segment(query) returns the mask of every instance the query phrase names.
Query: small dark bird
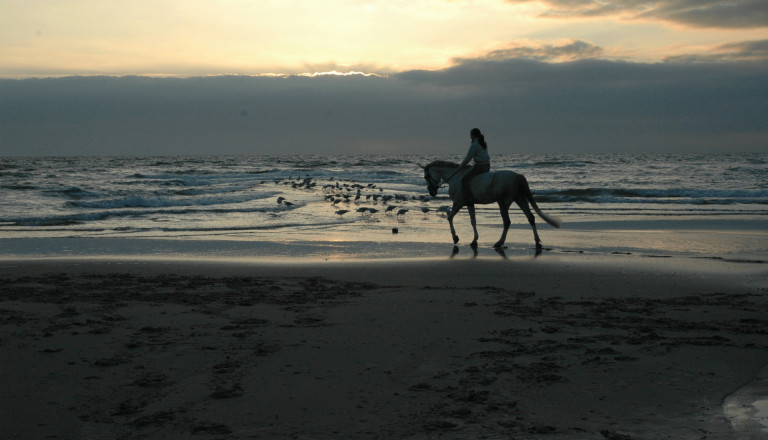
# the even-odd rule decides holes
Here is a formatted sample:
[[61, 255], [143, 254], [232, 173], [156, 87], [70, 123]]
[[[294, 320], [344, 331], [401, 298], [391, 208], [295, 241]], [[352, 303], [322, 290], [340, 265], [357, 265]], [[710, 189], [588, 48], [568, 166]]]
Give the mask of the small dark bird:
[[336, 214], [340, 216], [343, 216], [344, 214], [349, 212], [349, 210], [347, 210], [341, 209], [343, 210], [339, 210], [335, 211], [335, 215]]

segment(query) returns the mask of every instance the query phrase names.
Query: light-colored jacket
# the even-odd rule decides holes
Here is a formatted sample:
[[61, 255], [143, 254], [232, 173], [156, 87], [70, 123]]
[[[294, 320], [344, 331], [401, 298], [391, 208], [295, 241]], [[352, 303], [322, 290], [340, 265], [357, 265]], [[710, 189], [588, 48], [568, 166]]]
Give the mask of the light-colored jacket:
[[482, 165], [490, 165], [490, 158], [487, 149], [483, 148], [479, 142], [479, 138], [475, 138], [471, 144], [468, 152], [466, 156], [462, 162], [460, 168], [462, 168], [474, 159], [475, 164]]

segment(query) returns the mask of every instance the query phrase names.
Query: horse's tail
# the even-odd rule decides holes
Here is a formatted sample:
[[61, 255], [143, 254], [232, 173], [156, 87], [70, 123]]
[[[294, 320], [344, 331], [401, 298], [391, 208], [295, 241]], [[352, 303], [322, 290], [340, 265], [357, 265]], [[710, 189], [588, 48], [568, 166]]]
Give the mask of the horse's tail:
[[523, 189], [524, 193], [530, 204], [537, 214], [545, 221], [550, 225], [556, 228], [560, 228], [562, 222], [557, 218], [548, 215], [542, 212], [542, 211], [538, 206], [528, 185], [527, 179], [523, 178]]

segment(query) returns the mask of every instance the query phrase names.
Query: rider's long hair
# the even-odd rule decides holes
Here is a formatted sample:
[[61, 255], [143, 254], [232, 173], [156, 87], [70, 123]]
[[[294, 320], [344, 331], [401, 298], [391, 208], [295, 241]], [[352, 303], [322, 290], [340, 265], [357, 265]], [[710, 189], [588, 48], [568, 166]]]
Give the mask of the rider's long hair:
[[487, 144], [484, 138], [484, 136], [478, 128], [473, 128], [471, 131], [471, 136], [473, 137], [477, 137], [480, 144], [484, 149], [487, 149]]

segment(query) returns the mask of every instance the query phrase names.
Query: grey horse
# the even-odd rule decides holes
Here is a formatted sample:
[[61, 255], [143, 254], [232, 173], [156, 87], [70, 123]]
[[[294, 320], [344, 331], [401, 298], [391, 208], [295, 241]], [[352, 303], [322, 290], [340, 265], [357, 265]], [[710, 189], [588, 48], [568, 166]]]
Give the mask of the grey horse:
[[453, 218], [463, 206], [467, 206], [474, 233], [474, 239], [470, 246], [476, 250], [478, 237], [475, 214], [475, 204], [484, 204], [497, 203], [500, 209], [504, 228], [500, 240], [494, 244], [494, 248], [502, 249], [511, 223], [508, 210], [514, 201], [525, 214], [532, 228], [537, 250], [542, 248], [535, 223], [535, 218], [530, 209], [529, 204], [541, 218], [553, 227], [560, 228], [561, 221], [544, 214], [536, 204], [526, 179], [523, 175], [510, 171], [499, 171], [486, 173], [476, 176], [470, 183], [473, 200], [469, 203], [463, 199], [461, 188], [461, 178], [469, 168], [459, 170], [459, 165], [453, 162], [441, 161], [435, 161], [425, 166], [422, 166], [429, 193], [432, 197], [436, 196], [442, 182], [447, 182], [449, 195], [453, 202], [452, 210], [447, 217], [449, 222], [454, 244], [458, 243], [459, 238], [456, 234], [453, 222]]

